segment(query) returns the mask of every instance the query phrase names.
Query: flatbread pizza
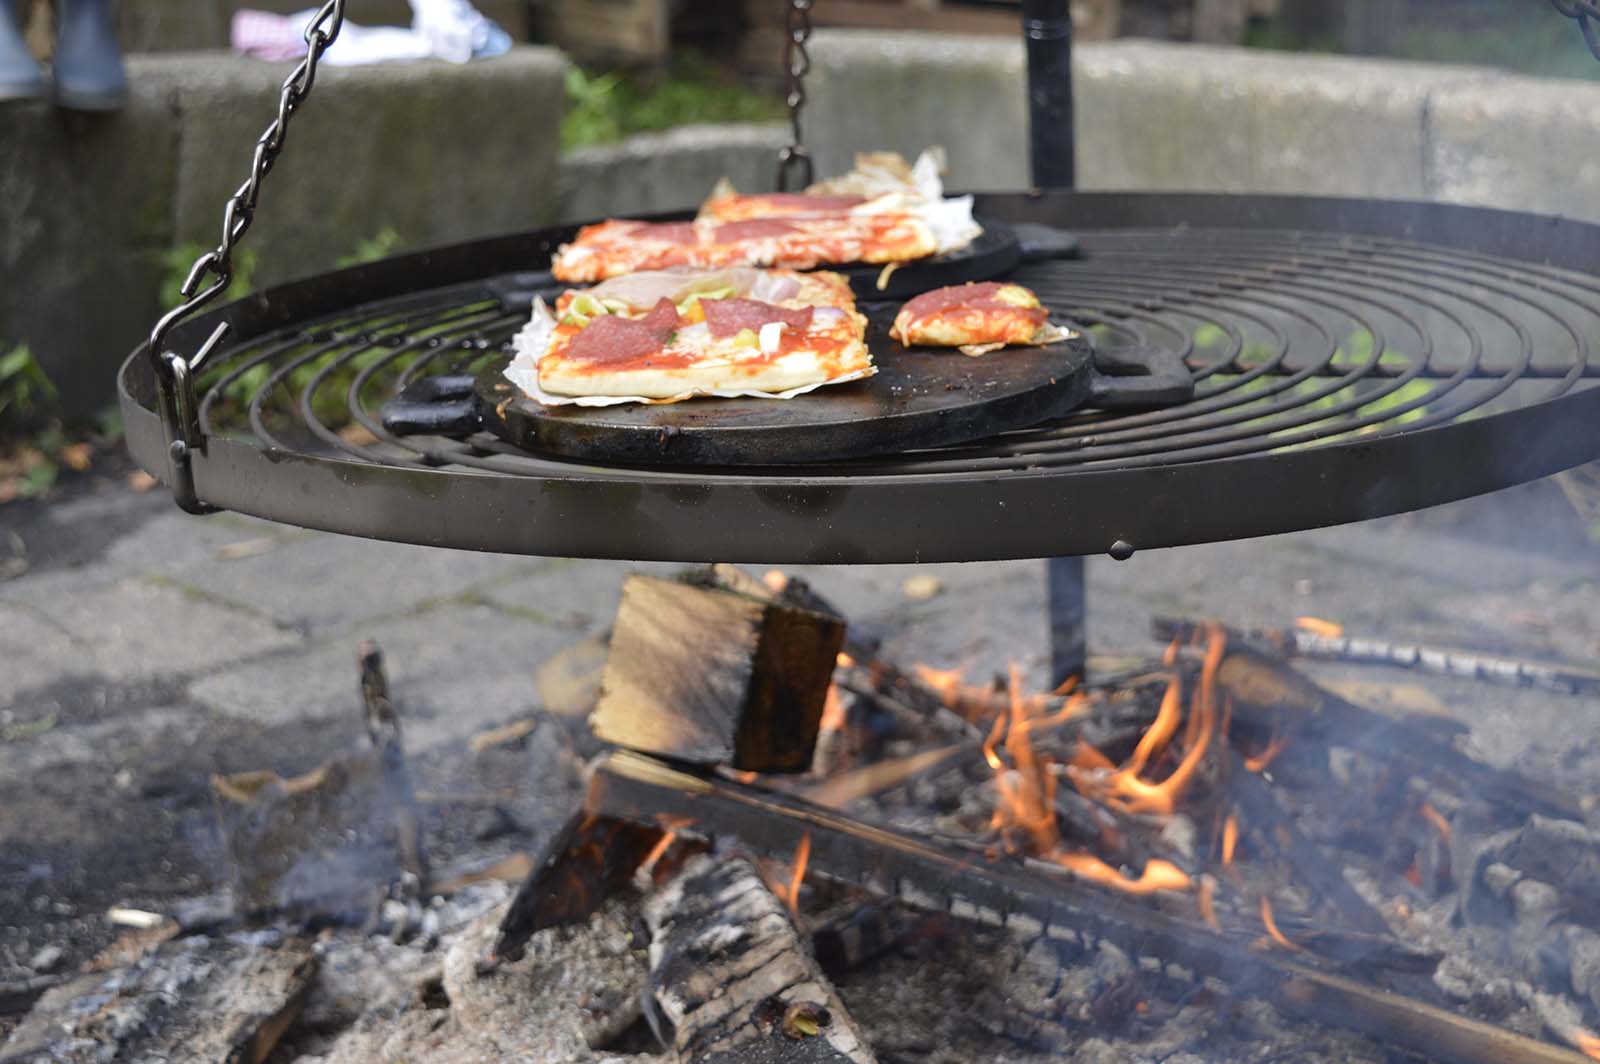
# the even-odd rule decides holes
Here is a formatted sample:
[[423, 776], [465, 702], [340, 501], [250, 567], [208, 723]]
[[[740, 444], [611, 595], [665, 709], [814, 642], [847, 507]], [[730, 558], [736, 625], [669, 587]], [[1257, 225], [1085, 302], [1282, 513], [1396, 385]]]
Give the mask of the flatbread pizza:
[[978, 356], [1011, 345], [1043, 345], [1069, 338], [1073, 332], [1048, 323], [1049, 313], [1033, 291], [1015, 283], [983, 282], [934, 289], [913, 298], [901, 307], [890, 330], [890, 336], [907, 346], [941, 346], [958, 348], [963, 354]]
[[534, 399], [547, 405], [677, 401], [695, 396], [751, 396], [787, 398], [824, 385], [859, 379], [876, 372], [863, 338], [867, 320], [856, 311], [848, 282], [835, 273], [745, 269], [714, 271], [667, 270], [634, 274], [585, 290], [563, 292], [553, 309], [537, 300], [531, 321], [514, 340], [515, 357], [506, 375]]
[[607, 221], [582, 228], [573, 242], [559, 248], [551, 264], [555, 279], [569, 283], [597, 282], [635, 272], [680, 267], [708, 269], [743, 266], [807, 269], [817, 266], [861, 262], [878, 264], [907, 261], [932, 255], [940, 248], [937, 233], [921, 215], [910, 211], [883, 211], [867, 213], [833, 212], [725, 221], [705, 218], [682, 222]]

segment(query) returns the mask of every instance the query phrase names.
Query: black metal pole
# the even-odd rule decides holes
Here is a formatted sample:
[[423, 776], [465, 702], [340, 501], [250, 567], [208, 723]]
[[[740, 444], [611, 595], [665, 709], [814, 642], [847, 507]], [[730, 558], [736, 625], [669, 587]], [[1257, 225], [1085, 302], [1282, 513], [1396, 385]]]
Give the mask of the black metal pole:
[[1068, 0], [1024, 0], [1022, 7], [1024, 37], [1027, 54], [1032, 183], [1039, 188], [1072, 188], [1075, 184], [1075, 143], [1071, 73], [1072, 29]]
[[[1069, 0], [1024, 0], [1022, 7], [1024, 39], [1027, 54], [1031, 165], [1032, 184], [1039, 189], [1066, 189], [1075, 186], [1075, 145], [1071, 67], [1072, 33]], [[1081, 681], [1086, 673], [1086, 583], [1084, 559], [1077, 557], [1051, 559], [1047, 563], [1047, 578], [1051, 683], [1057, 686], [1074, 676]]]

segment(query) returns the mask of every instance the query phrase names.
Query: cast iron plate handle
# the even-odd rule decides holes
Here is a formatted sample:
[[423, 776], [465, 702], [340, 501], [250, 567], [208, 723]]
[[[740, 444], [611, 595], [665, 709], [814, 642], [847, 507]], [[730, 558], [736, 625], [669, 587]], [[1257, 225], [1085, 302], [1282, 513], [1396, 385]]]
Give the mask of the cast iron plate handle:
[[1076, 235], [1066, 230], [1038, 223], [1011, 223], [1010, 227], [1019, 242], [1022, 262], [1027, 263], [1078, 257], [1081, 251], [1080, 241]]
[[396, 435], [425, 434], [447, 436], [466, 436], [482, 428], [482, 419], [474, 387], [474, 377], [470, 375], [439, 375], [421, 378], [411, 383], [397, 396], [383, 405], [380, 418], [386, 430]]
[[1095, 371], [1086, 405], [1107, 410], [1141, 410], [1181, 404], [1191, 399], [1194, 391], [1193, 378], [1183, 361], [1175, 352], [1149, 346], [1129, 346], [1109, 348], [1095, 345], [1093, 359]]

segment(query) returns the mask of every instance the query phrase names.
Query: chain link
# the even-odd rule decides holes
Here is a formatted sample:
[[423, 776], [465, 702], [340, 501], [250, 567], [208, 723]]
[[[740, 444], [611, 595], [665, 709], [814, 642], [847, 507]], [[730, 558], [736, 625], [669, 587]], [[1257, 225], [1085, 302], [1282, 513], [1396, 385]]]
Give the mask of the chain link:
[[[327, 0], [304, 31], [308, 52], [283, 83], [275, 118], [258, 140], [254, 150], [249, 177], [226, 202], [218, 245], [200, 255], [193, 263], [181, 289], [185, 301], [162, 316], [150, 332], [149, 353], [159, 373], [174, 376], [164, 347], [169, 331], [227, 289], [233, 278], [232, 252], [251, 226], [265, 176], [271, 170], [284, 146], [290, 120], [311, 92], [322, 55], [337, 37], [343, 24], [346, 0]], [[187, 364], [190, 369], [197, 368], [199, 361], [215, 347], [221, 336], [220, 328]], [[214, 279], [202, 288], [208, 274]]]
[[812, 183], [814, 174], [811, 158], [802, 141], [801, 126], [801, 113], [806, 101], [804, 79], [810, 71], [811, 62], [807, 46], [812, 33], [811, 14], [813, 0], [790, 0], [787, 15], [786, 70], [786, 99], [792, 131], [791, 143], [780, 151], [776, 187], [781, 191], [803, 188]]
[[1592, 0], [1551, 0], [1552, 5], [1562, 14], [1577, 21], [1588, 48], [1596, 58], [1600, 60], [1600, 4]]

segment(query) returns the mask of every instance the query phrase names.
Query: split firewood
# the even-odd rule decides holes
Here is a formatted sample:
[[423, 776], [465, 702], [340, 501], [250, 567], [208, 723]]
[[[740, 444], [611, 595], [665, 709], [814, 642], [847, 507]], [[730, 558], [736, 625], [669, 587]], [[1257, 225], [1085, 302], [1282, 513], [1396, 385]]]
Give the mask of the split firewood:
[[691, 763], [729, 765], [736, 769], [763, 772], [800, 772], [809, 768], [832, 673], [846, 632], [841, 619], [731, 591], [635, 575], [627, 579], [614, 628], [599, 703], [591, 719], [595, 734], [605, 741]]
[[653, 936], [649, 951], [652, 989], [662, 1012], [675, 1024], [675, 1044], [680, 1060], [700, 1064], [755, 1060], [868, 1064], [876, 1059], [840, 1000], [801, 941], [782, 902], [767, 887], [753, 864], [741, 857], [717, 859], [705, 854], [693, 859], [673, 880], [646, 900], [643, 915]]
[[318, 966], [310, 947], [293, 943], [273, 949], [247, 945], [223, 938], [196, 936], [171, 942], [125, 969], [82, 976], [46, 992], [0, 1050], [0, 1063], [45, 1060], [74, 1064], [116, 1060], [161, 1060], [181, 1064], [259, 1064], [266, 1059], [301, 1008]]

